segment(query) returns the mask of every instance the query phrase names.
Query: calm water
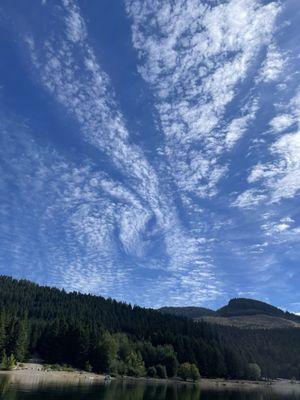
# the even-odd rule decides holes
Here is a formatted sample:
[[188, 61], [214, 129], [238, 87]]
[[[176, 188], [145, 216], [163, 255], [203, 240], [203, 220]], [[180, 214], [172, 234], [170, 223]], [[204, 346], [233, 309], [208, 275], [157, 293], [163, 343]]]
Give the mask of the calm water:
[[245, 391], [224, 389], [216, 390], [203, 390], [200, 386], [178, 385], [136, 384], [113, 383], [106, 385], [95, 384], [86, 386], [80, 385], [48, 385], [43, 382], [38, 382], [28, 384], [22, 383], [12, 383], [8, 377], [0, 377], [0, 396], [1, 400], [83, 400], [182, 400], [266, 400], [277, 400], [281, 399], [288, 400], [300, 400], [300, 392], [296, 393], [291, 390], [285, 393], [276, 393], [270, 389], [243, 390]]

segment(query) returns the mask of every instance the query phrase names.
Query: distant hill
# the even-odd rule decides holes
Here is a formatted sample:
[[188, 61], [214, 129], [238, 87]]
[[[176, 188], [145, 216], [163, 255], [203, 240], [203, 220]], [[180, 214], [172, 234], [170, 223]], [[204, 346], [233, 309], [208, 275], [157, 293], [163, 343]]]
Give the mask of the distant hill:
[[164, 314], [169, 314], [177, 316], [181, 316], [189, 318], [195, 319], [208, 316], [212, 316], [216, 315], [216, 311], [207, 308], [199, 307], [163, 307], [159, 309], [159, 311]]
[[227, 305], [215, 311], [206, 308], [198, 307], [162, 307], [159, 311], [165, 314], [169, 314], [173, 315], [182, 316], [193, 319], [195, 321], [204, 321], [211, 324], [230, 326], [249, 329], [267, 329], [290, 328], [300, 328], [300, 317], [294, 314], [282, 310], [276, 307], [264, 302], [252, 299], [242, 298], [236, 298], [229, 301]]
[[283, 317], [286, 315], [283, 311], [276, 307], [264, 302], [256, 300], [243, 298], [236, 298], [229, 301], [227, 305], [216, 311], [219, 316], [226, 317], [236, 316], [255, 315], [261, 314], [279, 317]]

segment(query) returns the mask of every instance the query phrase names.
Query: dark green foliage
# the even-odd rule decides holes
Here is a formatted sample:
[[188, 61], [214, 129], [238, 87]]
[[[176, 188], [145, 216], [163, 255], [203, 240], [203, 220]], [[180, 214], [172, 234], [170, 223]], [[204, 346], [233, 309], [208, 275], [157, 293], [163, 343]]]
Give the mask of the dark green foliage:
[[199, 380], [200, 378], [200, 373], [198, 368], [195, 364], [191, 364], [187, 362], [180, 365], [178, 371], [178, 376], [184, 380], [187, 381], [187, 380], [191, 380], [195, 382]]
[[15, 335], [14, 352], [15, 356], [18, 361], [23, 361], [26, 357], [28, 348], [29, 332], [29, 331], [26, 318], [25, 320], [21, 320], [17, 321], [15, 328], [16, 330]]
[[7, 368], [8, 370], [12, 370], [16, 363], [16, 360], [13, 354], [12, 354], [8, 357], [8, 361]]
[[245, 377], [250, 380], [259, 380], [261, 377], [261, 368], [255, 363], [250, 363], [246, 366], [245, 373]]
[[1, 369], [4, 370], [8, 371], [12, 370], [16, 363], [16, 361], [14, 356], [12, 353], [8, 358], [5, 351], [6, 350], [3, 350], [1, 360]]
[[8, 368], [8, 358], [6, 354], [6, 352], [7, 351], [3, 350], [1, 356], [1, 369], [3, 370], [7, 370]]
[[127, 375], [132, 376], [144, 376], [145, 374], [145, 367], [140, 353], [131, 351], [133, 352], [130, 352], [126, 359]]
[[206, 316], [213, 316], [217, 315], [216, 312], [210, 309], [201, 307], [163, 307], [159, 309], [160, 312], [164, 314], [169, 314], [177, 316], [181, 316], [194, 319], [196, 318], [200, 318]]
[[176, 376], [178, 367], [178, 362], [176, 354], [172, 345], [166, 345], [164, 346], [158, 346], [158, 351], [157, 349], [158, 356], [158, 360], [160, 363], [166, 367], [166, 372], [168, 377], [172, 377]]
[[84, 366], [84, 370], [88, 372], [92, 372], [92, 367], [89, 361], [86, 361]]
[[167, 377], [166, 367], [163, 365], [159, 364], [155, 366], [157, 377], [161, 378], [162, 379], [166, 379]]
[[94, 369], [97, 372], [102, 372], [102, 373], [110, 371], [113, 362], [116, 357], [117, 353], [117, 343], [114, 337], [108, 332], [103, 332], [96, 340], [95, 346], [93, 346], [91, 361]]
[[153, 367], [149, 367], [147, 370], [147, 376], [151, 378], [153, 378], [157, 376], [157, 372], [155, 367], [151, 366]]
[[182, 379], [186, 381], [187, 380], [190, 378], [190, 363], [182, 363], [179, 367], [178, 372], [178, 376]]
[[5, 322], [5, 318], [4, 313], [1, 313], [0, 316], [0, 353], [1, 355], [5, 347], [6, 341], [6, 337]]
[[[154, 366], [158, 377], [176, 376], [178, 363], [189, 363], [201, 368], [201, 374], [206, 377], [244, 378], [248, 373], [247, 364], [259, 364], [262, 377], [279, 377], [286, 378], [299, 377], [300, 355], [300, 329], [294, 328], [266, 330], [253, 329], [249, 330], [208, 324], [204, 322], [194, 323], [191, 319], [170, 315], [164, 315], [160, 312], [90, 295], [83, 295], [75, 292], [67, 293], [54, 288], [42, 287], [24, 280], [18, 281], [5, 276], [0, 276], [0, 351], [6, 350], [6, 355], [14, 354], [17, 361], [23, 361], [29, 355], [37, 355], [50, 364], [67, 364], [73, 367], [100, 372], [124, 375], [143, 375]], [[255, 307], [266, 307], [258, 302]]]
[[195, 382], [199, 380], [200, 378], [200, 373], [198, 368], [195, 364], [191, 364], [190, 369], [190, 376], [191, 380]]
[[227, 373], [228, 377], [232, 378], [239, 379], [243, 377], [245, 372], [244, 369], [244, 364], [242, 359], [238, 352], [234, 349], [227, 349], [225, 352], [225, 361], [227, 368]]

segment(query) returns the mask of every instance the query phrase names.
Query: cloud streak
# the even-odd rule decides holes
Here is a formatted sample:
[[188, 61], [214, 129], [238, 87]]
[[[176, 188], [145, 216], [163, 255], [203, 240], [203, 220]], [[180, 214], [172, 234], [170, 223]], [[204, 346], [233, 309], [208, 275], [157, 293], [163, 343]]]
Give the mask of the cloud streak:
[[[196, 194], [199, 198], [216, 195], [218, 183], [227, 170], [227, 165], [220, 161], [220, 157], [242, 137], [253, 115], [237, 117], [226, 125], [226, 108], [236, 97], [236, 86], [244, 82], [254, 61], [262, 47], [270, 43], [276, 17], [280, 7], [274, 2], [264, 6], [255, 1], [244, 1], [232, 0], [227, 3], [210, 6], [201, 1], [186, 2], [181, 0], [174, 3], [130, 1], [126, 1], [128, 13], [132, 21], [133, 46], [138, 50], [141, 60], [139, 70], [142, 76], [150, 84], [156, 99], [156, 104], [165, 138], [165, 152], [172, 169], [175, 181], [181, 191]], [[143, 28], [148, 24], [148, 29]]]

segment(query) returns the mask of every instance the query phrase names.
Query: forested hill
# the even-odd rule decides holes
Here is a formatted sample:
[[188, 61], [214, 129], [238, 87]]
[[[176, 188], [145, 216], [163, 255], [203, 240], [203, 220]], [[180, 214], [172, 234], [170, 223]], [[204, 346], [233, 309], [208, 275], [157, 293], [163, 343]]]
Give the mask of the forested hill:
[[252, 299], [241, 298], [237, 298], [229, 301], [228, 305], [225, 306], [216, 311], [217, 315], [226, 317], [235, 316], [258, 315], [266, 315], [294, 320], [295, 321], [300, 322], [300, 317], [294, 314], [286, 312], [276, 307], [264, 302]]
[[203, 376], [213, 377], [220, 376], [232, 378], [247, 377], [248, 365], [256, 362], [261, 368], [264, 377], [299, 377], [300, 355], [300, 329], [271, 330], [258, 330], [252, 331], [208, 324], [204, 322], [194, 323], [191, 319], [170, 315], [164, 315], [158, 311], [129, 305], [101, 297], [76, 293], [68, 293], [54, 288], [44, 287], [23, 280], [19, 281], [6, 276], [0, 276], [0, 353], [12, 354], [20, 361], [37, 354], [49, 363], [64, 363], [94, 371], [134, 375], [155, 374], [162, 377], [176, 375], [178, 365], [187, 362], [196, 364]]
[[205, 316], [215, 316], [217, 315], [216, 311], [211, 310], [211, 309], [200, 307], [163, 307], [159, 309], [160, 312], [164, 314], [168, 314], [185, 317], [195, 319], [195, 318], [199, 318]]
[[215, 311], [206, 308], [198, 307], [163, 307], [158, 310], [164, 314], [178, 315], [194, 319], [195, 321], [200, 320], [215, 324], [241, 327], [248, 328], [264, 328], [268, 329], [277, 328], [283, 328], [296, 327], [300, 328], [300, 318], [299, 316], [282, 310], [264, 302], [252, 299], [242, 298], [236, 298], [229, 301], [227, 305]]

